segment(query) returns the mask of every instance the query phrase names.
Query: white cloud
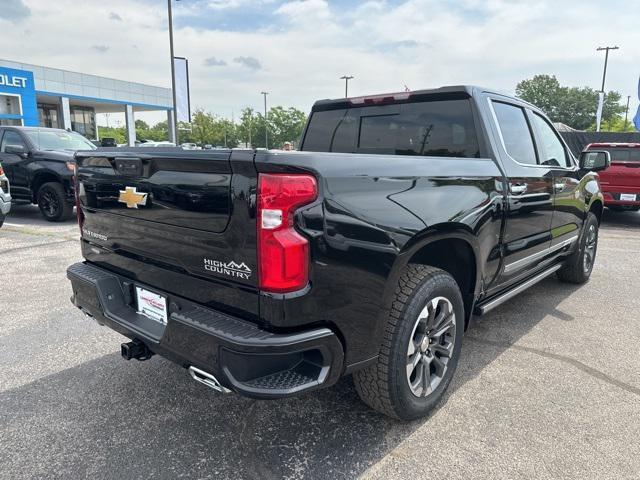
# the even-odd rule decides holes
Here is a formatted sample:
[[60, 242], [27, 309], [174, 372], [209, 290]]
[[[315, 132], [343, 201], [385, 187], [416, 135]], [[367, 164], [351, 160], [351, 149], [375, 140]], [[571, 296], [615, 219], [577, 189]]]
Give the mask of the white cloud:
[[[275, 0], [209, 0], [207, 3], [207, 7], [213, 9], [219, 10], [232, 9], [243, 7], [254, 7], [257, 5], [274, 3]], [[194, 4], [194, 8], [202, 8], [202, 7]]]
[[295, 0], [283, 4], [274, 12], [277, 14], [286, 16], [295, 21], [301, 21], [308, 22], [326, 19], [330, 17], [330, 12], [328, 2], [325, 0]]
[[[274, 4], [258, 30], [238, 31], [184, 27], [175, 31], [176, 54], [190, 59], [192, 104], [228, 117], [248, 105], [261, 108], [260, 91], [268, 90], [270, 105], [292, 105], [307, 111], [315, 99], [342, 96], [344, 84], [338, 77], [351, 73], [350, 94], [359, 95], [402, 90], [405, 84], [414, 90], [450, 84], [472, 83], [513, 92], [517, 81], [541, 73], [556, 74], [563, 84], [599, 88], [602, 74], [603, 55], [595, 50], [600, 45], [617, 44], [621, 49], [610, 54], [607, 87], [631, 96], [634, 109], [640, 62], [640, 29], [636, 26], [640, 13], [640, 2], [581, 0], [540, 0], [536, 2], [511, 0], [468, 1], [410, 0], [396, 6], [382, 0], [365, 1], [357, 8], [347, 9], [339, 2], [308, 0]], [[54, 2], [27, 1], [32, 14], [20, 23], [4, 26], [3, 55], [7, 59], [40, 64], [164, 86], [170, 85], [165, 9], [162, 2], [155, 4], [134, 0], [87, 1], [61, 0]], [[220, 14], [249, 0], [222, 0], [211, 3]], [[99, 56], [86, 46], [86, 38], [110, 48]], [[251, 57], [265, 68], [252, 69], [233, 60]], [[227, 62], [225, 69], [207, 67], [207, 59]], [[114, 10], [124, 21], [108, 20]], [[26, 37], [25, 30], [38, 33]]]

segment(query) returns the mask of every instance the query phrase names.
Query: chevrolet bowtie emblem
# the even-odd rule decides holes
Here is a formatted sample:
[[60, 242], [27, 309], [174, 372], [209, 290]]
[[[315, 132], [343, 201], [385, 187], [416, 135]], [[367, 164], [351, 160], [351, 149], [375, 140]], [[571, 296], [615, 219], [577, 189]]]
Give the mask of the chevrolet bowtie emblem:
[[127, 208], [138, 208], [138, 205], [146, 205], [147, 197], [148, 193], [140, 193], [136, 191], [136, 187], [130, 187], [126, 186], [124, 190], [119, 190], [119, 197], [118, 201], [127, 205]]

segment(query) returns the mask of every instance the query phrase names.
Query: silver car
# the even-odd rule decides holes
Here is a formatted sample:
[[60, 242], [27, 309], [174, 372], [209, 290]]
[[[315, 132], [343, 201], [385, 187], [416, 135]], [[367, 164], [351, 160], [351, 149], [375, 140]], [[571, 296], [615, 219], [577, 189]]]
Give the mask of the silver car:
[[4, 173], [1, 164], [0, 166], [0, 227], [1, 227], [7, 214], [9, 213], [11, 206], [11, 199], [8, 179]]

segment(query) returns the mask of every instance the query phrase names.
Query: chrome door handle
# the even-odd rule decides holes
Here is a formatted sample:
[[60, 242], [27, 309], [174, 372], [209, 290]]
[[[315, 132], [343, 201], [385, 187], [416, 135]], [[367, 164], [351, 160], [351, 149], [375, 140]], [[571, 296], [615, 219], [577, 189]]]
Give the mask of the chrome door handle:
[[522, 194], [526, 192], [527, 190], [527, 186], [526, 184], [520, 185], [522, 184], [510, 184], [510, 189], [511, 193], [516, 194]]

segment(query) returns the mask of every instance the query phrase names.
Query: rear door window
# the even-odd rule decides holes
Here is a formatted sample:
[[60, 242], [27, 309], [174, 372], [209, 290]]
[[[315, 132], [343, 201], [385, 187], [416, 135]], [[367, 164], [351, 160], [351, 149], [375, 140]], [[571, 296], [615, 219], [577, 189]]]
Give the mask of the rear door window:
[[524, 110], [520, 107], [502, 102], [492, 101], [493, 107], [504, 144], [505, 149], [510, 157], [519, 163], [529, 165], [537, 165], [537, 160], [536, 153], [531, 131]]
[[359, 107], [313, 113], [309, 125], [302, 149], [308, 151], [435, 156], [458, 157], [479, 157], [480, 153], [470, 101], [466, 99], [409, 103], [396, 105]]
[[542, 165], [566, 167], [571, 167], [572, 165], [564, 145], [555, 131], [543, 117], [536, 113], [533, 113], [532, 117], [539, 139], [539, 154]]

